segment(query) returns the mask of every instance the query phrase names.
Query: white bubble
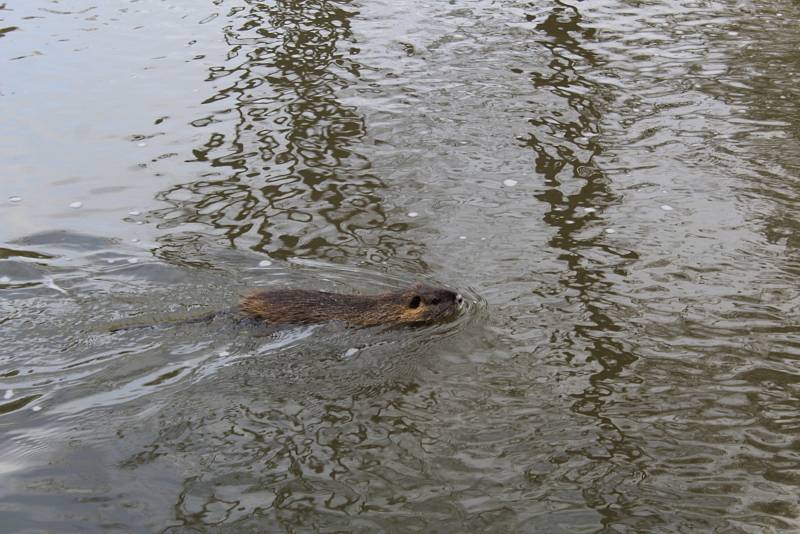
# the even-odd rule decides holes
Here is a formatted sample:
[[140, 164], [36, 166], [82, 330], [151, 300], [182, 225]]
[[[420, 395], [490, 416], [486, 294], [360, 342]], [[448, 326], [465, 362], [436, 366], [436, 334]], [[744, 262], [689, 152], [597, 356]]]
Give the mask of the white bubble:
[[230, 355], [230, 352], [225, 350], [223, 350], [218, 352], [218, 355], [222, 357], [225, 357]]
[[412, 217], [417, 217], [419, 214], [416, 212], [411, 211], [413, 212], [408, 212], [407, 216], [414, 218]]
[[138, 258], [130, 258], [126, 261], [131, 264], [135, 264], [139, 262]]
[[259, 261], [258, 266], [261, 267], [268, 267], [272, 265], [272, 262], [269, 260], [261, 260], [263, 261]]
[[674, 208], [670, 206], [665, 204], [666, 205], [661, 205], [660, 208], [665, 211], [672, 211], [673, 209]]
[[141, 212], [137, 210], [133, 210], [128, 212], [128, 214], [132, 216], [137, 216], [141, 214]]
[[2, 276], [1, 278], [0, 276], [0, 283], [6, 284], [11, 282], [11, 281], [10, 277], [6, 276]]
[[586, 213], [592, 213], [597, 211], [596, 208], [592, 207], [585, 207], [583, 208]]
[[3, 397], [5, 401], [6, 400], [10, 399], [13, 397], [14, 393], [13, 389], [6, 390]]
[[733, 31], [729, 31], [728, 34], [730, 36], [738, 36], [738, 32]]
[[503, 181], [503, 183], [505, 186], [512, 187], [516, 186], [518, 183], [518, 181], [511, 179], [507, 179]]
[[609, 234], [612, 234], [616, 232], [616, 230], [612, 228], [607, 228], [609, 229], [605, 229], [605, 232]]
[[21, 202], [22, 198], [18, 196], [13, 196], [9, 197], [9, 202], [13, 203], [17, 203]]
[[145, 223], [142, 221], [136, 221], [136, 224], [138, 225], [142, 225]]
[[140, 242], [138, 238], [133, 238], [132, 237], [131, 242], [136, 243]]
[[73, 209], [78, 209], [82, 207], [82, 202], [78, 201], [76, 201], [69, 204], [69, 207]]
[[41, 406], [35, 405], [37, 406], [33, 406], [32, 409], [35, 412], [37, 412], [41, 410], [42, 409]]
[[145, 142], [141, 142], [137, 144], [137, 146], [142, 147], [146, 147], [147, 145], [147, 143]]
[[574, 224], [575, 221], [573, 220], [566, 220], [565, 223], [568, 224]]
[[360, 351], [356, 348], [350, 348], [344, 353], [344, 357], [348, 358], [353, 356], [359, 352]]
[[459, 236], [459, 239], [461, 240], [465, 240], [468, 238], [465, 236]]
[[486, 237], [481, 237], [480, 239], [481, 241], [485, 241], [486, 239]]

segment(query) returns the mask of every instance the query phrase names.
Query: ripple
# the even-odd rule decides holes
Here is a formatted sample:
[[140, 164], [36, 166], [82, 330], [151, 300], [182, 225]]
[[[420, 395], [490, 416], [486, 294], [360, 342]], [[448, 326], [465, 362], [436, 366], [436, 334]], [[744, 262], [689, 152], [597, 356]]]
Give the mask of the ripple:
[[[798, 360], [798, 223], [797, 8], [790, 3], [729, 5], [692, 2], [506, 3], [265, 3], [235, 0], [198, 14], [187, 4], [149, 2], [59, 14], [36, 0], [5, 11], [4, 57], [4, 99], [10, 104], [2, 151], [8, 188], [0, 215], [9, 242], [0, 246], [0, 320], [5, 338], [0, 363], [2, 407], [3, 488], [15, 511], [4, 516], [7, 530], [70, 530], [73, 525], [135, 525], [144, 530], [263, 530], [266, 523], [289, 530], [396, 531], [797, 531]], [[464, 308], [452, 321], [413, 328], [349, 328], [336, 324], [275, 329], [239, 323], [224, 313], [205, 323], [185, 321], [236, 304], [239, 292], [250, 287], [300, 287], [362, 295], [395, 290], [419, 282], [450, 287], [466, 297]]]
[[20, 410], [41, 397], [41, 395], [29, 395], [12, 401], [3, 403], [0, 403], [0, 416], [14, 412]]

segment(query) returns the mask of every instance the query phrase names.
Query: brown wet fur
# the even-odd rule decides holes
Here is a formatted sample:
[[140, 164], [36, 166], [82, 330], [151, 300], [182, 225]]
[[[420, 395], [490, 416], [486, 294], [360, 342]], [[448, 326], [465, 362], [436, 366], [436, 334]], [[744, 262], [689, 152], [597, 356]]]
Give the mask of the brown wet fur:
[[407, 325], [445, 321], [455, 316], [463, 299], [453, 291], [419, 284], [403, 290], [375, 295], [352, 295], [297, 289], [257, 290], [243, 297], [240, 303], [240, 311], [246, 315], [264, 320], [267, 324], [311, 324], [332, 321], [338, 321], [354, 326]]

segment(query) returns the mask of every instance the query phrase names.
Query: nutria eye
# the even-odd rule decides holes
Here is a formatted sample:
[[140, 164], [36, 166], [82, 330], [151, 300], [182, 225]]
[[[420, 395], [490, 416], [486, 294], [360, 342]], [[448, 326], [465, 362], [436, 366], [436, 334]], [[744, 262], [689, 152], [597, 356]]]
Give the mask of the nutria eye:
[[414, 296], [411, 300], [408, 307], [413, 309], [419, 307], [421, 300], [422, 299], [418, 296]]
[[438, 298], [434, 298], [431, 302], [435, 305], [440, 303], [442, 301]]

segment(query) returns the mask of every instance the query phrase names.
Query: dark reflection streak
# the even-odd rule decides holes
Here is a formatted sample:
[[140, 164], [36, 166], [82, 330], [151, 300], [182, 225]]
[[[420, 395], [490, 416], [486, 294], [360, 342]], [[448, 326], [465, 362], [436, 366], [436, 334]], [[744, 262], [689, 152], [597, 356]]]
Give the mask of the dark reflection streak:
[[[625, 369], [637, 359], [621, 339], [622, 327], [597, 303], [608, 302], [607, 295], [614, 295], [614, 285], [607, 276], [609, 267], [617, 272], [638, 259], [638, 253], [608, 245], [603, 236], [586, 238], [576, 237], [589, 225], [595, 226], [596, 218], [588, 212], [582, 213], [580, 208], [591, 207], [602, 213], [603, 208], [620, 202], [620, 197], [611, 190], [610, 182], [592, 162], [602, 149], [597, 143], [585, 138], [599, 133], [603, 105], [613, 101], [613, 90], [579, 74], [577, 57], [582, 64], [598, 69], [602, 66], [597, 57], [582, 46], [581, 41], [594, 38], [594, 30], [580, 26], [582, 18], [577, 8], [558, 2], [549, 15], [535, 28], [546, 36], [538, 42], [552, 52], [551, 73], [533, 73], [531, 79], [535, 88], [546, 89], [567, 101], [570, 113], [577, 114], [576, 120], [564, 121], [562, 112], [530, 120], [535, 129], [526, 142], [536, 152], [535, 168], [552, 187], [536, 197], [552, 207], [543, 219], [557, 230], [548, 244], [565, 252], [559, 256], [567, 268], [560, 283], [576, 293], [587, 316], [579, 319], [570, 338], [584, 342], [592, 360], [602, 368], [591, 375], [588, 387], [577, 396], [573, 408], [577, 413], [596, 418], [600, 432], [597, 443], [606, 450], [598, 456], [597, 449], [580, 451], [591, 460], [619, 457], [629, 462], [641, 457], [640, 447], [605, 413], [606, 397], [611, 396]], [[603, 488], [587, 488], [584, 493], [587, 503], [601, 513], [607, 526], [619, 519], [626, 507], [624, 498], [610, 504]], [[586, 257], [584, 251], [599, 250], [618, 259], [614, 266], [600, 265]], [[585, 182], [575, 194], [565, 195], [559, 188], [561, 181], [584, 180]], [[609, 504], [619, 506], [615, 512]], [[568, 90], [579, 86], [581, 91]]]
[[[197, 127], [208, 127], [218, 123], [231, 124], [230, 113], [235, 114], [233, 135], [213, 131], [203, 145], [193, 151], [195, 162], [208, 164], [214, 169], [201, 180], [180, 184], [157, 195], [171, 207], [153, 213], [162, 220], [161, 228], [176, 228], [183, 223], [201, 223], [223, 234], [231, 247], [246, 235], [257, 238], [257, 243], [247, 242], [249, 247], [281, 259], [297, 256], [333, 259], [355, 255], [369, 245], [381, 261], [407, 243], [401, 236], [402, 225], [389, 225], [383, 205], [384, 182], [369, 172], [371, 163], [354, 149], [367, 133], [364, 120], [356, 108], [340, 103], [338, 93], [359, 78], [360, 65], [340, 50], [341, 43], [353, 40], [350, 25], [351, 12], [338, 3], [318, 0], [308, 2], [282, 1], [271, 4], [252, 2], [227, 14], [234, 23], [225, 28], [229, 65], [211, 67], [207, 82], [217, 84], [228, 82], [203, 104], [220, 106], [231, 100], [230, 108], [216, 111], [219, 118], [209, 117], [192, 122]], [[174, 233], [161, 238], [160, 256], [178, 260], [187, 242], [198, 243], [197, 238]]]
[[[800, 187], [800, 151], [796, 150], [800, 142], [800, 117], [796, 104], [800, 99], [797, 83], [787, 83], [787, 74], [800, 68], [800, 58], [797, 53], [800, 37], [796, 25], [781, 27], [781, 42], [776, 42], [771, 34], [762, 32], [759, 24], [740, 24], [739, 31], [748, 37], [749, 46], [731, 48], [736, 51], [729, 61], [729, 76], [740, 82], [737, 87], [737, 104], [742, 104], [755, 132], [740, 132], [732, 144], [720, 139], [714, 139], [716, 159], [722, 154], [734, 161], [731, 165], [737, 165], [737, 160], [747, 154], [751, 167], [744, 190], [757, 199], [767, 198], [774, 207], [769, 214], [764, 214], [764, 233], [767, 240], [773, 244], [783, 242], [789, 249], [800, 250], [800, 225], [796, 216]], [[708, 85], [704, 89], [714, 97], [727, 100], [731, 98], [729, 84]], [[761, 127], [773, 134], [777, 131], [781, 137], [761, 139], [757, 138], [758, 124], [771, 125]], [[796, 260], [787, 262], [785, 269], [793, 275], [800, 273], [800, 264]], [[726, 43], [714, 43], [721, 49]], [[718, 38], [711, 36], [712, 43]]]

